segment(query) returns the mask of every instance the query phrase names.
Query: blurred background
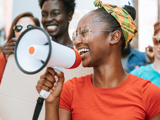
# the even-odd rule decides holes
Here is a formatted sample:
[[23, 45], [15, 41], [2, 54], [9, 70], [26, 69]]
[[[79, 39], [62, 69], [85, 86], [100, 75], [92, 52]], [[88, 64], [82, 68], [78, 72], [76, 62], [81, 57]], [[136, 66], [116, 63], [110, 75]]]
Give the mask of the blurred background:
[[[128, 2], [130, 2], [131, 6], [134, 6], [136, 10], [137, 14], [136, 19], [135, 21], [138, 28], [138, 34], [133, 40], [131, 44], [132, 47], [142, 52], [144, 52], [146, 47], [149, 45], [153, 46], [152, 45], [152, 41], [151, 37], [153, 36], [153, 26], [155, 22], [160, 21], [160, 0], [102, 0], [103, 3], [108, 3], [117, 5], [121, 7], [125, 6], [123, 5], [128, 5]], [[41, 19], [41, 12], [40, 8], [38, 4], [38, 0], [0, 0], [0, 47], [4, 44], [9, 32], [9, 28], [14, 18], [21, 13], [26, 12], [31, 12], [35, 15], [34, 16], [39, 18], [40, 21]], [[72, 31], [76, 29], [77, 25], [78, 22], [83, 15], [94, 9], [95, 9], [94, 4], [93, 5], [94, 0], [76, 0], [76, 6], [75, 13], [71, 22], [70, 23], [70, 29], [69, 31], [71, 36]]]

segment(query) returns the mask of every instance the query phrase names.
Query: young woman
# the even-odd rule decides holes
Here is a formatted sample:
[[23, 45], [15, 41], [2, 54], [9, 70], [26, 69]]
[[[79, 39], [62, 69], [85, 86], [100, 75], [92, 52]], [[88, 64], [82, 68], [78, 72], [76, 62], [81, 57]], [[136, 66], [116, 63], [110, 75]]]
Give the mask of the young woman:
[[72, 46], [73, 44], [69, 36], [68, 30], [69, 24], [69, 23], [72, 19], [72, 16], [74, 12], [75, 6], [75, 0], [39, 0], [39, 4], [41, 9], [41, 16], [42, 14], [41, 22], [43, 26], [43, 27], [49, 34], [52, 38], [52, 40], [63, 45], [68, 46]]
[[0, 54], [0, 64], [1, 62], [0, 67], [0, 84], [1, 82], [1, 81], [3, 74], [6, 63], [9, 56], [9, 55], [14, 54], [14, 49], [16, 42], [18, 38], [24, 30], [33, 26], [40, 26], [40, 22], [39, 22], [38, 18], [35, 18], [32, 13], [28, 12], [24, 12], [26, 13], [23, 13], [17, 16], [12, 23], [11, 28], [10, 26], [9, 36], [7, 37], [6, 44], [3, 46], [2, 51]]
[[[125, 73], [122, 67], [121, 60], [121, 52], [125, 45], [127, 45], [132, 38], [136, 35], [137, 31], [136, 27], [132, 18], [126, 11], [119, 7], [114, 5], [107, 4], [103, 4], [100, 0], [95, 1], [95, 5], [101, 7], [93, 11], [84, 16], [79, 22], [76, 30], [73, 35], [74, 45], [81, 55], [82, 59], [82, 65], [85, 67], [93, 67], [94, 73], [90, 75], [85, 76], [78, 78], [74, 78], [68, 81], [63, 84], [64, 80], [64, 76], [62, 72], [56, 72], [51, 68], [46, 69], [46, 73], [41, 76], [36, 87], [37, 91], [39, 92], [43, 89], [51, 92], [50, 96], [45, 100], [45, 110], [46, 108], [45, 119], [48, 120], [115, 120], [150, 120], [156, 120], [160, 119], [160, 101], [159, 103], [160, 95], [160, 88], [154, 85], [148, 80], [144, 80], [133, 75]], [[54, 76], [58, 76], [58, 82], [55, 82], [57, 78]]]
[[153, 42], [154, 46], [153, 44], [154, 61], [153, 63], [145, 66], [143, 66], [139, 68], [132, 71], [131, 74], [133, 74], [144, 79], [148, 79], [149, 80], [154, 84], [160, 87], [160, 23], [159, 21], [155, 23], [154, 28], [154, 34], [152, 38]]

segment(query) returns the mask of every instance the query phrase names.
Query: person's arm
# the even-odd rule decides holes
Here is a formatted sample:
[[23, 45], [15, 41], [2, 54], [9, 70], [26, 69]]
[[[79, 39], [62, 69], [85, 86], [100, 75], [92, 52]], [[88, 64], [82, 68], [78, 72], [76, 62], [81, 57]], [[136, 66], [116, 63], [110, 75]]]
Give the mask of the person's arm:
[[71, 114], [71, 112], [65, 109], [61, 108], [59, 108], [59, 104], [60, 98], [58, 98], [54, 100], [54, 103], [49, 104], [51, 103], [45, 103], [45, 120], [72, 120], [71, 117], [72, 119]]
[[142, 89], [142, 96], [143, 104], [145, 109], [147, 120], [160, 120], [160, 88], [157, 86], [151, 83], [150, 82], [149, 84], [150, 80], [147, 84], [145, 83]]
[[149, 120], [160, 120], [160, 113], [159, 113], [152, 118]]
[[[48, 97], [49, 98], [45, 99], [45, 120], [71, 120], [71, 112], [67, 110], [60, 108], [59, 109], [60, 96], [62, 89], [64, 81], [64, 76], [62, 72], [57, 72], [57, 73], [51, 68], [47, 68], [46, 72], [40, 77], [40, 80], [39, 80], [37, 85], [36, 88], [39, 94], [42, 89], [48, 91], [52, 92], [51, 93]], [[58, 80], [56, 83], [56, 77], [54, 76], [57, 76]]]

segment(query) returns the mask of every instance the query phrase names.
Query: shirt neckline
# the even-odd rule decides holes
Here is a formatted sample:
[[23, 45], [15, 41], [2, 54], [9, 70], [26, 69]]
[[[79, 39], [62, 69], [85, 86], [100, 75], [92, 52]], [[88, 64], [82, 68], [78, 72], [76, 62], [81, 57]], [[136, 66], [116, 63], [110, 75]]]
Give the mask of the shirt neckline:
[[110, 88], [100, 88], [93, 86], [92, 82], [91, 81], [91, 76], [92, 74], [88, 76], [88, 81], [89, 87], [94, 91], [92, 92], [101, 93], [113, 92], [126, 89], [125, 85], [126, 86], [128, 86], [129, 82], [131, 78], [131, 74], [129, 74], [126, 80], [125, 81], [125, 82], [118, 86]]

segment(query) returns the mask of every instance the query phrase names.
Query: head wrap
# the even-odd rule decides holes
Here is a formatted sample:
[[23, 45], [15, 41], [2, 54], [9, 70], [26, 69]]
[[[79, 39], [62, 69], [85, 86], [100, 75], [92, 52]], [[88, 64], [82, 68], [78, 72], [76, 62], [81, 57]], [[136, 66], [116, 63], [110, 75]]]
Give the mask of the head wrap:
[[115, 5], [108, 4], [104, 4], [99, 0], [95, 0], [94, 3], [95, 6], [98, 6], [98, 8], [102, 8], [102, 7], [117, 20], [120, 25], [122, 31], [125, 39], [125, 45], [129, 45], [127, 44], [136, 36], [137, 32], [137, 28], [132, 18], [127, 11], [122, 8]]

